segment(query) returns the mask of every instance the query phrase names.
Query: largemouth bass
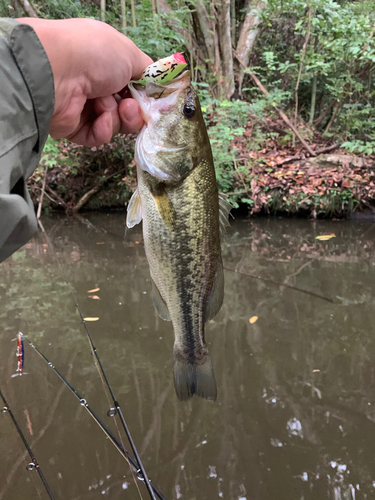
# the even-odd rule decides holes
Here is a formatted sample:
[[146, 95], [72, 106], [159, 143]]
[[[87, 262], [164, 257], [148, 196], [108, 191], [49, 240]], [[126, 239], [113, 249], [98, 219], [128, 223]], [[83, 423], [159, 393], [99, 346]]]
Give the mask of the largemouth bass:
[[[128, 206], [127, 225], [132, 227], [143, 219], [143, 232], [145, 249], [151, 273], [153, 302], [161, 319], [172, 321], [175, 337], [173, 353], [174, 361], [174, 382], [178, 400], [186, 400], [195, 395], [215, 401], [217, 393], [212, 361], [205, 341], [204, 324], [218, 313], [223, 303], [224, 282], [220, 240], [220, 227], [227, 223], [230, 206], [225, 200], [219, 198], [211, 149], [198, 98], [190, 80], [190, 72], [181, 54], [176, 54], [158, 62], [165, 65], [157, 70], [157, 62], [146, 70], [140, 84], [135, 82], [129, 84], [131, 94], [140, 104], [145, 123], [136, 141], [136, 155], [138, 186]], [[171, 60], [181, 65], [182, 72], [170, 79], [166, 69], [163, 82], [161, 76]]]

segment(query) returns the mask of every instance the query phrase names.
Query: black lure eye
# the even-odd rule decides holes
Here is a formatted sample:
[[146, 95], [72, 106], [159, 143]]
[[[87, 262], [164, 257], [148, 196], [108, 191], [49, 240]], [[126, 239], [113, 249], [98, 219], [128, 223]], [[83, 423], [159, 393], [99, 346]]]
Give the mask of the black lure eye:
[[195, 107], [192, 105], [185, 104], [183, 108], [183, 113], [187, 118], [191, 118], [195, 115], [195, 111], [196, 111]]

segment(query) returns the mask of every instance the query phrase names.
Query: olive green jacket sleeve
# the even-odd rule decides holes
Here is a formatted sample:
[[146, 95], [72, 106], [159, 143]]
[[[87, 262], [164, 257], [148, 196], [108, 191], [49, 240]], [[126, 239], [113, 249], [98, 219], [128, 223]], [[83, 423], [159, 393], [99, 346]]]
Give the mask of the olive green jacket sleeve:
[[26, 243], [37, 230], [37, 223], [33, 206], [26, 185], [26, 180], [33, 172], [37, 166], [47, 137], [54, 106], [54, 84], [52, 71], [46, 54], [36, 34], [32, 28], [13, 19], [0, 18], [0, 262]]

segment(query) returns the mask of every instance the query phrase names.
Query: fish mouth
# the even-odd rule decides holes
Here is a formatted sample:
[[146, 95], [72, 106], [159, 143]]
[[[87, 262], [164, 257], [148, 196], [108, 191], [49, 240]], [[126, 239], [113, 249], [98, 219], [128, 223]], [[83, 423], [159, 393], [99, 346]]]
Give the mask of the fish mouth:
[[139, 103], [144, 121], [148, 124], [151, 104], [150, 103], [151, 99], [157, 102], [158, 98], [147, 95], [147, 90], [151, 88], [153, 92], [157, 95], [159, 90], [159, 99], [167, 90], [169, 95], [174, 94], [178, 94], [186, 88], [190, 83], [190, 70], [186, 67], [182, 72], [171, 81], [166, 83], [154, 82], [149, 82], [145, 85], [141, 85], [135, 81], [131, 81], [128, 83], [128, 87], [133, 98]]
[[160, 180], [169, 183], [179, 182], [181, 178], [180, 174], [170, 171], [166, 171], [156, 166], [161, 162], [155, 162], [156, 158], [162, 154], [164, 158], [170, 158], [177, 155], [181, 155], [189, 146], [183, 142], [178, 143], [166, 143], [159, 130], [155, 125], [163, 114], [168, 114], [177, 104], [180, 93], [184, 91], [190, 83], [190, 71], [185, 69], [179, 75], [172, 80], [166, 83], [155, 82], [147, 82], [146, 86], [133, 81], [129, 82], [128, 86], [133, 98], [138, 102], [141, 108], [141, 112], [145, 123], [141, 130], [136, 142], [135, 159], [140, 168]]

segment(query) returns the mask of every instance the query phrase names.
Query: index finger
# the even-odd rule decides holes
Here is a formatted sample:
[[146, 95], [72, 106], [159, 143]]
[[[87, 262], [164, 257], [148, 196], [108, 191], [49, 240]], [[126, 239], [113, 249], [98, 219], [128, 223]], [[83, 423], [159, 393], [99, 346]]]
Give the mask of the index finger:
[[132, 75], [131, 80], [139, 80], [141, 76], [146, 67], [153, 63], [152, 59], [135, 45], [131, 40], [128, 41], [134, 46], [132, 51], [131, 49], [130, 51], [132, 63]]

